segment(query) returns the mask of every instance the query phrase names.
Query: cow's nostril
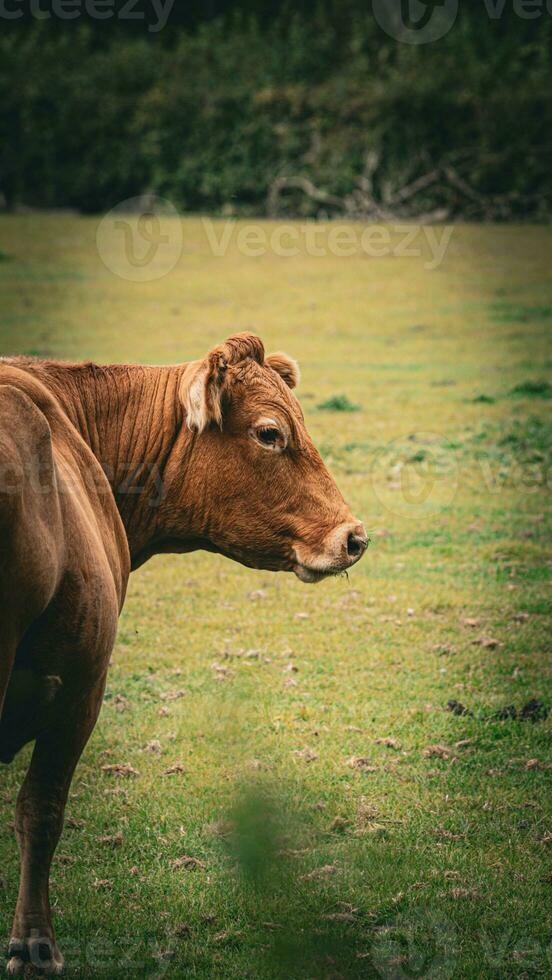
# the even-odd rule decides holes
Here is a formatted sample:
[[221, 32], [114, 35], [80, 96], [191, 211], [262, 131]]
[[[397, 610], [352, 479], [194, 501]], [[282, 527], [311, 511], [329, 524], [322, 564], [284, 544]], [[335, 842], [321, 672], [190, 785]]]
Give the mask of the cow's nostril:
[[357, 557], [362, 554], [366, 547], [366, 538], [352, 532], [348, 534], [347, 541], [347, 552], [350, 557]]

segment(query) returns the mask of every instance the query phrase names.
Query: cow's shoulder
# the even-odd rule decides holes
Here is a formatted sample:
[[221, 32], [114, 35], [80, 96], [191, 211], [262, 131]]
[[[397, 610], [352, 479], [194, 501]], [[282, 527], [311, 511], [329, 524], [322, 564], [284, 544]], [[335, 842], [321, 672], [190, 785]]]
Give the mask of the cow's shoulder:
[[[20, 398], [27, 398], [49, 423], [52, 433], [63, 436], [67, 429], [67, 418], [57, 398], [44, 382], [36, 371], [29, 369], [30, 359], [22, 358], [13, 358], [9, 359], [0, 359], [0, 390], [7, 388], [11, 390], [16, 389], [19, 394]], [[29, 423], [32, 410], [29, 406], [24, 419]], [[5, 400], [5, 405], [9, 404], [10, 395], [8, 391]]]
[[14, 501], [25, 497], [35, 499], [37, 488], [41, 491], [40, 495], [49, 498], [53, 496], [45, 490], [55, 490], [57, 483], [55, 447], [66, 447], [69, 456], [72, 438], [71, 427], [55, 397], [42, 382], [18, 367], [0, 361], [0, 493]]
[[29, 484], [28, 477], [37, 471], [52, 480], [54, 471], [51, 430], [46, 416], [24, 389], [13, 383], [0, 383], [0, 493], [4, 502], [20, 500]]
[[2, 562], [0, 568], [0, 591], [5, 615], [12, 613], [17, 620], [23, 619], [28, 623], [45, 608], [55, 592], [60, 579], [64, 531], [59, 496], [56, 484], [52, 441], [49, 422], [27, 393], [16, 385], [0, 383], [0, 534], [2, 541]]

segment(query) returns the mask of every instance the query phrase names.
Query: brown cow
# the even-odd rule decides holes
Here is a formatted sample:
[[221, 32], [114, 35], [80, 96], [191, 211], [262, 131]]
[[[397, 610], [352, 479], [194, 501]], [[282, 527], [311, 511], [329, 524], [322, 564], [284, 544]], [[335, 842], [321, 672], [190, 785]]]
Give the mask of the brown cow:
[[237, 334], [199, 361], [173, 367], [101, 366], [15, 358], [0, 360], [0, 600], [0, 760], [7, 763], [26, 742], [36, 740], [30, 766], [17, 800], [16, 830], [21, 856], [21, 879], [9, 953], [8, 973], [21, 974], [29, 961], [48, 973], [60, 973], [63, 964], [51, 923], [48, 891], [50, 863], [61, 832], [66, 799], [74, 769], [95, 724], [102, 701], [107, 669], [130, 571], [156, 553], [207, 550], [220, 553], [251, 567], [292, 571], [306, 583], [346, 570], [362, 556], [368, 543], [363, 527], [352, 515], [309, 438], [298, 402], [291, 391], [298, 379], [298, 365], [284, 354], [265, 356], [262, 342], [252, 334]]

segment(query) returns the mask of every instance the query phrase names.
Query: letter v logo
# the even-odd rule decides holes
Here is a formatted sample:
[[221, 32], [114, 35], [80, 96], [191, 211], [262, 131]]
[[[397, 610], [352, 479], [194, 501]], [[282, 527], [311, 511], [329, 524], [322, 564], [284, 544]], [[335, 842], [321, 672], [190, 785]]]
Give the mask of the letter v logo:
[[414, 44], [430, 43], [444, 36], [454, 24], [458, 11], [458, 0], [373, 0], [373, 13], [380, 27], [390, 36], [403, 43]]

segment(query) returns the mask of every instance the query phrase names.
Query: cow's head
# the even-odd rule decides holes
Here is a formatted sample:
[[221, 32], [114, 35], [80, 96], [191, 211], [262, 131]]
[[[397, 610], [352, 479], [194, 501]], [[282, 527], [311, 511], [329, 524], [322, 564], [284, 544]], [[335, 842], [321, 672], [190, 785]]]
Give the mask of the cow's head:
[[291, 570], [304, 582], [314, 582], [349, 568], [362, 557], [368, 544], [364, 527], [352, 514], [308, 435], [299, 402], [292, 392], [300, 377], [297, 363], [282, 352], [266, 356], [260, 338], [246, 332], [234, 336], [208, 353], [205, 359], [187, 364], [180, 385], [180, 397], [185, 413], [185, 426], [194, 433], [189, 451], [193, 460], [186, 492], [197, 510], [194, 522], [207, 546], [249, 566], [275, 570]]

